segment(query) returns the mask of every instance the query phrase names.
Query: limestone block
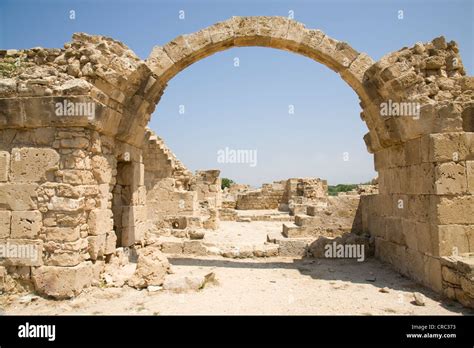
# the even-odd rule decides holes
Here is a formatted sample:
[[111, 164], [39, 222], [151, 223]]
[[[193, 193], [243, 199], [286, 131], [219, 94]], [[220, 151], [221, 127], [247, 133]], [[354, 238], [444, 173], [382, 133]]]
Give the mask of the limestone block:
[[69, 242], [78, 240], [80, 237], [80, 227], [79, 226], [75, 227], [43, 227], [41, 231], [41, 235], [44, 240], [48, 241]]
[[257, 245], [254, 247], [253, 254], [256, 257], [271, 257], [278, 256], [279, 250], [279, 246], [275, 244], [265, 244], [261, 245]]
[[[231, 22], [232, 20], [232, 25], [235, 39], [242, 37], [247, 37], [256, 36], [258, 33], [258, 25], [256, 17], [232, 17]], [[239, 40], [235, 40], [235, 42]]]
[[128, 285], [140, 289], [149, 286], [159, 286], [163, 284], [165, 277], [169, 270], [170, 266], [166, 257], [157, 247], [147, 247], [139, 250], [138, 254], [137, 267], [132, 277], [128, 282]]
[[30, 182], [45, 181], [52, 178], [52, 171], [59, 169], [59, 155], [55, 150], [48, 148], [12, 148], [10, 180], [14, 182]]
[[302, 238], [286, 238], [277, 240], [279, 247], [279, 256], [290, 257], [301, 257], [305, 256], [307, 251], [308, 245], [309, 240]]
[[83, 288], [89, 286], [93, 280], [92, 263], [90, 262], [84, 262], [76, 266], [72, 267], [44, 266], [32, 269], [32, 277], [36, 291], [41, 294], [59, 299], [63, 299], [70, 298], [79, 294]]
[[[348, 69], [341, 71], [341, 75], [344, 79], [346, 81], [351, 84], [354, 89], [357, 84], [355, 82], [359, 83], [363, 82], [364, 75], [368, 68], [369, 68], [375, 63], [372, 58], [365, 53], [360, 53], [355, 60], [353, 60]], [[358, 89], [356, 91], [361, 94]]]
[[[162, 243], [162, 247], [161, 250], [163, 253], [174, 254], [182, 254], [183, 252], [184, 245], [182, 241], [166, 241]], [[189, 249], [189, 245], [187, 250], [188, 251]]]
[[[403, 219], [402, 218], [401, 224], [402, 228], [403, 238], [405, 242], [405, 245], [410, 248], [415, 250], [419, 250], [417, 244], [418, 234], [419, 236], [417, 222], [411, 220]], [[428, 223], [428, 235], [429, 233], [429, 229], [430, 225]], [[388, 236], [388, 237], [390, 241], [390, 237]]]
[[463, 276], [463, 277], [460, 278], [461, 288], [467, 293], [469, 297], [474, 298], [474, 280], [470, 277], [468, 278]]
[[474, 242], [474, 225], [461, 225], [451, 224], [449, 225], [444, 225], [432, 226], [434, 243], [438, 246], [438, 253], [434, 256], [448, 256], [471, 252], [471, 247]]
[[62, 177], [62, 181], [65, 183], [75, 185], [87, 185], [96, 184], [96, 182], [93, 173], [89, 170], [69, 169], [65, 169], [57, 172], [58, 176]]
[[186, 58], [193, 53], [193, 50], [187, 45], [186, 41], [185, 36], [180, 36], [167, 43], [163, 48], [163, 49], [173, 62], [176, 63]]
[[130, 246], [140, 241], [138, 234], [138, 233], [135, 226], [127, 226], [122, 228], [121, 235], [121, 246]]
[[307, 30], [303, 24], [299, 22], [293, 20], [289, 20], [288, 23], [288, 29], [287, 34], [285, 39], [293, 44], [297, 47], [303, 42], [303, 38], [307, 37], [308, 33], [306, 32]]
[[470, 195], [460, 196], [439, 196], [433, 195], [431, 198], [430, 211], [432, 222], [443, 225], [452, 224], [474, 224], [474, 216], [473, 212], [474, 202], [474, 196]]
[[420, 137], [416, 139], [410, 140], [406, 143], [404, 148], [405, 158], [405, 163], [408, 165], [420, 164], [422, 162], [421, 159], [421, 142]]
[[83, 210], [85, 201], [83, 197], [76, 199], [72, 198], [62, 197], [52, 196], [47, 206], [48, 210], [52, 211], [71, 212], [78, 212]]
[[132, 204], [135, 205], [145, 205], [146, 203], [146, 197], [147, 193], [146, 186], [139, 186], [132, 194]]
[[9, 152], [5, 151], [0, 151], [0, 182], [3, 182], [8, 181], [8, 177], [10, 162], [10, 156]]
[[422, 140], [423, 141], [428, 142], [429, 151], [427, 157], [423, 157], [425, 161], [437, 162], [454, 161], [465, 160], [470, 152], [468, 140], [468, 135], [458, 132], [450, 133], [443, 133], [431, 134]]
[[433, 237], [433, 233], [432, 226], [428, 223], [418, 223], [418, 221], [415, 225], [415, 229], [414, 233], [416, 234], [416, 248], [412, 248], [409, 244], [408, 247], [419, 251], [420, 252], [428, 255], [432, 255], [437, 256], [437, 249], [438, 247], [435, 242]]
[[44, 261], [44, 265], [49, 266], [57, 266], [70, 267], [75, 266], [88, 259], [89, 259], [89, 255], [81, 252], [79, 252], [64, 250], [59, 249], [50, 254], [46, 254]]
[[[435, 166], [435, 189], [437, 194], [456, 194], [465, 193], [467, 190], [467, 186], [466, 169], [463, 163], [448, 162], [446, 163], [440, 163]], [[429, 180], [429, 178], [424, 178], [424, 180]]]
[[410, 219], [420, 222], [430, 222], [430, 195], [408, 195], [408, 215]]
[[457, 272], [450, 268], [445, 266], [442, 266], [442, 276], [443, 280], [452, 284], [456, 285], [460, 285], [460, 278]]
[[117, 236], [115, 232], [116, 231], [111, 231], [106, 234], [106, 238], [104, 254], [107, 255], [114, 253], [117, 247]]
[[126, 207], [122, 207], [122, 226], [136, 226], [141, 223], [143, 223], [147, 221], [147, 207], [145, 206], [124, 206]]
[[99, 235], [107, 233], [113, 230], [113, 218], [111, 209], [95, 209], [90, 211], [87, 223], [89, 226], [89, 235]]
[[467, 180], [468, 192], [472, 194], [474, 194], [474, 161], [466, 161], [466, 170]]
[[43, 264], [42, 256], [43, 248], [43, 243], [41, 240], [19, 239], [8, 239], [0, 241], [0, 258], [3, 258], [3, 264], [13, 266], [39, 266]]
[[42, 214], [38, 211], [13, 211], [11, 219], [11, 238], [26, 238], [35, 239], [40, 231], [42, 224]]
[[387, 217], [386, 219], [385, 217], [386, 225], [386, 238], [391, 242], [396, 243], [400, 245], [406, 245], [406, 242], [404, 234], [402, 221], [405, 219], [394, 217]]
[[0, 239], [8, 238], [10, 236], [11, 216], [11, 212], [9, 211], [0, 211]]
[[257, 18], [258, 35], [265, 37], [271, 37], [271, 39], [286, 39], [288, 31], [289, 20], [285, 17], [271, 17], [261, 16]]
[[112, 178], [113, 172], [113, 159], [102, 156], [97, 155], [92, 158], [91, 162], [92, 168], [92, 172], [95, 178], [99, 184], [106, 184], [110, 183]]
[[167, 70], [171, 67], [174, 63], [168, 55], [161, 46], [155, 46], [152, 51], [150, 55], [147, 59], [147, 64], [154, 73], [159, 76], [163, 74]]
[[0, 184], [0, 207], [10, 210], [30, 210], [37, 209], [37, 192], [38, 184]]
[[188, 45], [195, 53], [200, 50], [209, 46], [212, 42], [209, 31], [206, 29], [204, 29], [189, 35], [186, 35], [185, 38]]
[[101, 235], [87, 237], [89, 247], [88, 248], [89, 255], [92, 261], [93, 260], [97, 260], [98, 258], [102, 258], [105, 254], [106, 240], [107, 234], [99, 234]]
[[211, 39], [214, 44], [218, 44], [223, 45], [232, 41], [234, 37], [234, 32], [232, 22], [232, 20], [226, 20], [228, 21], [219, 22], [207, 28]]
[[442, 291], [442, 283], [441, 264], [439, 258], [428, 256], [424, 256], [424, 279], [423, 283], [435, 291], [439, 293]]
[[186, 254], [191, 254], [201, 256], [203, 256], [207, 254], [207, 248], [203, 245], [201, 241], [193, 240], [189, 240], [191, 241], [184, 241], [183, 248], [183, 253]]

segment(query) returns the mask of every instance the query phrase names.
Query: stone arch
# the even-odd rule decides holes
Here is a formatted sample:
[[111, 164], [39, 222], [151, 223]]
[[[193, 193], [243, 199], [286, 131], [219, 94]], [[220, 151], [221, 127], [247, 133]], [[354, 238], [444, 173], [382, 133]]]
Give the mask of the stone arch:
[[[143, 155], [144, 146], [161, 147], [160, 141], [146, 130], [146, 126], [170, 79], [190, 64], [211, 54], [234, 46], [261, 46], [287, 50], [310, 57], [337, 72], [354, 90], [361, 100], [362, 116], [370, 131], [364, 138], [369, 151], [374, 154], [375, 168], [379, 174], [380, 194], [366, 197], [362, 216], [364, 231], [375, 237], [376, 255], [403, 273], [440, 292], [473, 307], [472, 282], [467, 284], [463, 268], [447, 259], [455, 248], [460, 253], [474, 253], [474, 134], [473, 129], [474, 77], [466, 76], [457, 44], [442, 37], [388, 54], [375, 64], [366, 54], [357, 52], [347, 44], [330, 38], [318, 30], [307, 29], [300, 23], [280, 17], [234, 17], [193, 34], [179, 37], [162, 47], [156, 47], [144, 62], [123, 44], [110, 38], [79, 33], [61, 49], [0, 50], [0, 61], [13, 68], [11, 77], [0, 78], [0, 235], [14, 243], [33, 243], [42, 256], [34, 260], [7, 260], [5, 265], [29, 267], [36, 291], [59, 298], [73, 296], [89, 283], [96, 269], [92, 262], [115, 251], [112, 186], [121, 178], [127, 197], [124, 227], [127, 246], [140, 241], [135, 222], [143, 220], [143, 213], [146, 208]], [[419, 107], [418, 117], [381, 116], [381, 105], [391, 103], [416, 103]], [[94, 116], [58, 114], [54, 106], [58, 103], [95, 104]], [[27, 234], [13, 222], [23, 218], [33, 221]], [[450, 272], [463, 279], [460, 284], [452, 286]], [[176, 177], [184, 177], [182, 168], [176, 166]], [[15, 60], [23, 62], [13, 69]], [[116, 173], [120, 166], [122, 178]]]
[[[228, 20], [218, 23], [192, 34], [180, 36], [162, 46], [156, 46], [145, 61], [152, 74], [153, 82], [148, 81], [148, 87], [142, 96], [148, 105], [152, 106], [157, 104], [167, 85], [168, 81], [185, 68], [198, 61], [217, 52], [236, 47], [254, 46], [274, 48], [288, 51], [308, 57], [326, 66], [339, 74], [344, 81], [355, 91], [361, 101], [361, 105], [368, 106], [374, 101], [374, 96], [369, 96], [363, 86], [364, 72], [375, 63], [367, 54], [358, 52], [345, 42], [333, 39], [319, 30], [308, 29], [301, 23], [282, 17], [233, 17]], [[378, 143], [379, 134], [383, 128], [381, 124], [377, 125], [377, 118], [373, 123], [370, 117], [364, 118], [374, 142]], [[137, 123], [142, 124], [147, 124], [149, 115], [143, 115], [144, 119]], [[135, 132], [142, 133], [141, 128]], [[137, 117], [136, 112], [133, 117]]]

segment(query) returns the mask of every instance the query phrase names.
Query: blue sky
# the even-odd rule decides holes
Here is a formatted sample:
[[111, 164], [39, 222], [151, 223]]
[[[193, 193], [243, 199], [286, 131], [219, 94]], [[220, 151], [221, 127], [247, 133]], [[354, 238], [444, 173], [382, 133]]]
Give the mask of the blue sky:
[[[217, 168], [222, 170], [222, 176], [253, 185], [289, 177], [310, 176], [326, 178], [332, 184], [368, 181], [375, 176], [372, 155], [368, 154], [362, 139], [367, 130], [359, 115], [358, 97], [338, 75], [324, 66], [307, 58], [283, 51], [258, 48], [235, 48], [211, 56], [192, 65], [171, 80], [153, 116], [149, 126], [156, 131], [183, 162], [192, 170]], [[458, 42], [467, 72], [472, 76], [474, 57], [473, 0], [422, 1], [418, 0], [400, 1], [376, 0], [372, 1], [247, 1], [206, 1], [198, 0], [176, 1], [20, 1], [0, 1], [0, 48], [61, 47], [76, 32], [106, 35], [123, 42], [144, 60], [155, 45], [162, 45], [181, 34], [190, 33], [235, 15], [275, 15], [286, 16], [293, 10], [296, 19], [310, 28], [319, 28], [335, 39], [348, 42], [351, 46], [377, 60], [385, 54], [420, 41], [428, 41], [440, 35]], [[222, 164], [217, 162], [217, 151], [225, 148], [257, 150], [257, 166], [251, 167], [247, 164]], [[69, 19], [69, 10], [75, 10], [76, 19]], [[179, 18], [179, 10], [185, 10], [185, 20]], [[179, 105], [185, 105], [185, 114], [179, 114]], [[294, 106], [294, 114], [288, 114], [289, 104]], [[240, 67], [234, 67], [234, 58], [239, 58]], [[399, 10], [403, 11], [403, 19], [398, 19]], [[344, 153], [348, 153], [348, 160], [344, 162]]]

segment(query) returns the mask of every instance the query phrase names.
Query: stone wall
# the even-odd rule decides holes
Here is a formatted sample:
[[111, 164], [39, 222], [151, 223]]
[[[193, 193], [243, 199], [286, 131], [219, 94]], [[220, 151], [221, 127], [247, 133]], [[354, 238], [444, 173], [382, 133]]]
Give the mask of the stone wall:
[[235, 208], [242, 210], [277, 209], [284, 211], [291, 210], [289, 205], [300, 204], [309, 204], [321, 199], [327, 197], [327, 182], [318, 178], [292, 178], [287, 180], [277, 181], [270, 184], [263, 184], [261, 189], [248, 191], [237, 194]]
[[[377, 257], [392, 264], [398, 270], [438, 291], [442, 291], [441, 257], [449, 256], [454, 247], [461, 252], [472, 252], [474, 192], [474, 128], [474, 77], [466, 76], [456, 43], [447, 41], [442, 37], [388, 54], [376, 63], [366, 54], [357, 52], [345, 42], [334, 40], [319, 30], [306, 28], [303, 24], [281, 17], [234, 17], [190, 35], [180, 36], [162, 47], [156, 46], [144, 62], [123, 44], [110, 38], [79, 33], [61, 49], [1, 50], [0, 105], [0, 232], [2, 243], [33, 244], [42, 256], [28, 261], [8, 257], [0, 261], [10, 277], [33, 280], [37, 292], [57, 297], [71, 296], [92, 282], [100, 263], [115, 245], [132, 245], [141, 241], [147, 218], [144, 152], [144, 141], [147, 136], [146, 126], [170, 79], [191, 64], [216, 52], [236, 46], [261, 46], [282, 49], [306, 56], [337, 72], [359, 97], [362, 110], [361, 117], [369, 129], [364, 138], [368, 151], [374, 154], [380, 194], [363, 196], [365, 231], [375, 236]], [[383, 114], [384, 106], [414, 103], [419, 111], [417, 115]], [[218, 203], [218, 194], [211, 189], [213, 182], [198, 200]], [[185, 180], [176, 186], [187, 186]]]
[[467, 307], [474, 308], [474, 263], [472, 260], [472, 255], [464, 254], [441, 258], [442, 272], [442, 280], [443, 292], [448, 298], [457, 300]]
[[217, 209], [221, 207], [222, 203], [222, 195], [220, 174], [220, 170], [208, 170], [204, 171], [196, 171], [196, 172], [191, 181], [190, 190], [197, 192], [197, 198], [201, 205], [206, 208], [212, 208]]
[[263, 184], [261, 189], [239, 194], [237, 195], [236, 204], [236, 209], [243, 210], [266, 209], [277, 209], [282, 200], [284, 194], [285, 188], [285, 181], [281, 181], [270, 184]]

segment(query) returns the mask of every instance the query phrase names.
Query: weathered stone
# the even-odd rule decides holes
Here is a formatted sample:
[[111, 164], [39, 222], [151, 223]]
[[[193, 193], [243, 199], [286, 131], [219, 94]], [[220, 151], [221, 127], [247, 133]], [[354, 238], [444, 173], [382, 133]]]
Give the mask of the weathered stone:
[[133, 276], [128, 282], [129, 285], [138, 289], [145, 288], [149, 286], [159, 286], [163, 284], [166, 275], [169, 269], [169, 264], [167, 259], [158, 248], [152, 247], [148, 247], [138, 251], [138, 258], [136, 271]]
[[20, 266], [39, 266], [43, 264], [42, 256], [43, 250], [43, 243], [41, 240], [21, 239], [8, 239], [0, 241], [0, 258], [3, 258], [3, 265]]
[[11, 226], [11, 212], [9, 211], [0, 211], [0, 239], [4, 239], [9, 237], [10, 236]]
[[44, 227], [41, 231], [41, 235], [44, 236], [44, 240], [48, 241], [52, 241], [65, 242], [75, 241], [80, 238], [80, 227], [79, 226], [75, 227]]
[[59, 161], [59, 155], [55, 150], [46, 148], [14, 148], [12, 151], [11, 171], [10, 178], [12, 182], [31, 182], [46, 181], [52, 178], [52, 171], [59, 169], [58, 165]]
[[0, 208], [3, 207], [4, 209], [15, 210], [26, 210], [37, 209], [37, 205], [36, 201], [37, 195], [36, 189], [38, 188], [38, 184], [0, 184]]
[[27, 238], [34, 239], [37, 237], [41, 227], [42, 227], [42, 214], [38, 211], [13, 211], [11, 218], [11, 238]]
[[96, 236], [91, 236], [87, 237], [89, 246], [88, 250], [91, 260], [95, 260], [99, 258], [102, 258], [105, 254], [106, 240], [107, 234], [101, 234]]
[[70, 298], [79, 294], [83, 288], [89, 286], [93, 280], [92, 263], [90, 262], [85, 262], [73, 267], [42, 266], [32, 270], [32, 277], [36, 290], [38, 293], [58, 299], [63, 299]]
[[287, 238], [285, 239], [281, 239], [276, 242], [279, 244], [279, 256], [290, 257], [301, 257], [306, 255], [308, 244], [308, 240], [301, 238]]
[[91, 211], [90, 210], [88, 221], [87, 221], [89, 228], [89, 235], [97, 235], [104, 234], [112, 230], [113, 228], [112, 211], [108, 209], [96, 209]]
[[207, 253], [206, 247], [203, 245], [201, 241], [197, 240], [193, 240], [191, 241], [184, 241], [183, 252], [185, 254], [202, 255], [206, 255]]
[[0, 182], [3, 182], [8, 181], [8, 176], [10, 165], [10, 156], [9, 152], [5, 151], [0, 151]]

